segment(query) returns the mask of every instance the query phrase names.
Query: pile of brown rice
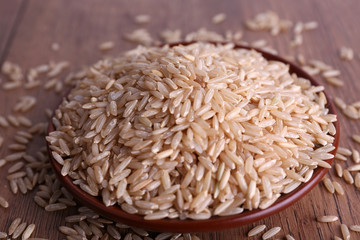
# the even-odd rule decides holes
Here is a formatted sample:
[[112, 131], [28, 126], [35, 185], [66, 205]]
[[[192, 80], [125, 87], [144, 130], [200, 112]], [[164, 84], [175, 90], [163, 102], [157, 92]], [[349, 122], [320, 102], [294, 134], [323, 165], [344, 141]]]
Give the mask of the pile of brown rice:
[[92, 196], [101, 196], [106, 207], [117, 204], [127, 213], [144, 215], [145, 219], [176, 218], [207, 219], [214, 215], [223, 216], [240, 213], [245, 209], [269, 208], [283, 193], [289, 193], [311, 178], [316, 167], [331, 167], [325, 160], [332, 158], [336, 116], [328, 113], [323, 87], [311, 85], [309, 81], [289, 73], [289, 67], [281, 62], [268, 61], [259, 53], [253, 50], [235, 49], [233, 44], [217, 45], [206, 43], [197, 43], [185, 46], [143, 47], [139, 47], [116, 59], [100, 61], [89, 69], [84, 79], [80, 80], [56, 111], [53, 120], [56, 129], [47, 136], [54, 157], [62, 166], [62, 174], [70, 176], [75, 184]]

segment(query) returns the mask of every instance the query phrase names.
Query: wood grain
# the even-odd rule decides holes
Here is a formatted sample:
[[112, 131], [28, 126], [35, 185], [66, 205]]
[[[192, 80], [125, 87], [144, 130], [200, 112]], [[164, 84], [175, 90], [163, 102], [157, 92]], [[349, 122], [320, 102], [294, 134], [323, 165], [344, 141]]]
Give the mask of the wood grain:
[[[39, 1], [31, 0], [2, 1], [0, 3], [0, 64], [6, 59], [17, 63], [25, 69], [51, 61], [69, 60], [73, 65], [73, 70], [92, 63], [104, 55], [97, 48], [99, 43], [109, 40], [116, 41], [115, 49], [108, 54], [116, 56], [119, 52], [132, 49], [136, 45], [123, 41], [123, 35], [140, 27], [147, 28], [155, 38], [162, 29], [181, 29], [184, 34], [202, 27], [222, 33], [227, 30], [244, 30], [244, 40], [250, 41], [264, 38], [283, 55], [294, 55], [301, 52], [307, 59], [319, 59], [342, 71], [342, 79], [347, 85], [342, 88], [335, 88], [327, 85], [322, 78], [317, 79], [325, 85], [329, 95], [342, 97], [349, 103], [359, 100], [360, 78], [359, 46], [360, 39], [359, 20], [360, 5], [357, 0], [340, 1], [336, 0], [318, 1], [309, 0], [297, 1], [279, 1], [275, 0], [265, 1], [222, 1], [212, 0], [206, 1], [156, 0], [152, 1], [140, 0], [110, 0], [106, 1], [88, 0]], [[279, 238], [291, 233], [296, 239], [332, 239], [334, 235], [341, 236], [340, 222], [347, 224], [360, 224], [359, 191], [334, 175], [334, 170], [330, 170], [331, 179], [341, 182], [346, 192], [345, 196], [330, 195], [321, 184], [301, 200], [282, 212], [248, 226], [223, 231], [197, 234], [203, 239], [244, 239], [251, 228], [259, 224], [266, 224], [268, 228], [278, 226], [282, 227]], [[12, 195], [6, 179], [8, 164], [0, 169], [0, 195], [9, 200], [11, 207], [7, 209], [0, 208], [0, 231], [6, 231], [11, 221], [17, 217], [22, 217], [25, 221], [37, 224], [34, 235], [51, 239], [61, 239], [65, 237], [57, 231], [58, 226], [63, 225], [65, 215], [76, 211], [72, 209], [56, 213], [46, 213], [32, 201], [34, 191], [27, 195]], [[245, 31], [243, 25], [244, 20], [266, 10], [273, 10], [283, 18], [295, 21], [319, 21], [319, 29], [303, 33], [305, 43], [297, 48], [290, 48], [289, 43], [293, 36], [291, 31], [272, 38], [268, 33]], [[60, 95], [44, 91], [41, 87], [27, 92], [21, 89], [8, 92], [0, 91], [0, 115], [10, 114], [19, 96], [29, 94], [38, 96], [39, 102], [35, 109], [26, 115], [35, 121], [45, 121], [44, 108], [54, 108], [59, 100]], [[349, 137], [353, 133], [360, 133], [360, 121], [350, 121], [339, 112], [339, 119], [341, 123], [341, 146], [360, 149], [359, 145], [353, 143]], [[342, 62], [338, 56], [339, 46], [351, 46], [356, 52], [356, 58], [350, 62]], [[14, 129], [0, 129], [0, 135], [6, 137], [6, 143], [0, 150], [0, 159], [9, 153], [5, 146], [11, 142]], [[316, 215], [339, 215], [341, 221], [331, 224], [320, 224], [315, 221]], [[141, 26], [136, 25], [133, 21], [133, 16], [144, 13], [151, 15], [151, 22]], [[220, 12], [226, 13], [227, 17], [224, 23], [217, 25], [211, 23], [212, 16]], [[50, 47], [53, 42], [59, 43], [61, 51], [53, 52]], [[39, 140], [32, 145], [33, 151], [43, 144], [43, 140]], [[360, 234], [351, 233], [353, 239], [360, 239]], [[341, 163], [345, 167], [350, 163]]]
[[9, 1], [6, 5], [4, 0], [0, 3], [1, 4], [0, 13], [0, 53], [1, 53], [0, 58], [1, 63], [3, 60], [4, 55], [6, 52], [6, 50], [9, 46], [12, 41], [12, 38], [17, 28], [18, 22], [18, 20], [22, 18], [21, 17], [23, 13], [23, 9], [25, 8], [24, 3], [24, 1], [20, 0]]

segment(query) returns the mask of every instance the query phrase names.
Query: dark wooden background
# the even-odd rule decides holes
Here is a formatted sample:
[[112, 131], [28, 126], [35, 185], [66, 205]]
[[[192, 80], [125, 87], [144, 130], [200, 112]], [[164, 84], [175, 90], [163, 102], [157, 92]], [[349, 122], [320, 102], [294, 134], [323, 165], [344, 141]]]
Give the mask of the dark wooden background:
[[[20, 0], [0, 0], [0, 65], [5, 59], [19, 64], [24, 69], [51, 61], [69, 60], [72, 64], [72, 70], [94, 62], [104, 55], [97, 48], [101, 42], [111, 40], [115, 42], [115, 49], [109, 53], [113, 55], [136, 46], [123, 40], [123, 35], [140, 27], [132, 19], [139, 14], [150, 14], [151, 22], [141, 26], [149, 30], [156, 38], [162, 29], [181, 29], [184, 34], [202, 27], [223, 33], [227, 30], [244, 30], [244, 21], [258, 13], [267, 10], [274, 10], [283, 18], [295, 21], [319, 21], [319, 29], [304, 33], [304, 45], [291, 50], [289, 43], [292, 37], [291, 31], [272, 38], [269, 33], [244, 31], [244, 39], [249, 41], [264, 38], [283, 55], [294, 55], [301, 52], [307, 59], [320, 59], [342, 71], [341, 79], [347, 84], [342, 88], [336, 88], [326, 85], [327, 92], [333, 96], [340, 96], [350, 103], [360, 99], [360, 63], [359, 59], [360, 47], [360, 2], [356, 0], [341, 1], [337, 0], [316, 1], [312, 0], [271, 1], [259, 0], [255, 1], [183, 0], [134, 0], [130, 1], [122, 0], [66, 0], [62, 1]], [[320, 184], [301, 200], [286, 210], [251, 225], [223, 231], [197, 234], [203, 239], [245, 239], [248, 231], [255, 225], [265, 224], [269, 227], [282, 226], [282, 231], [276, 236], [283, 238], [288, 233], [299, 239], [333, 239], [334, 234], [340, 236], [340, 222], [347, 224], [360, 224], [359, 190], [336, 177], [333, 168], [330, 172], [331, 178], [343, 183], [346, 192], [344, 196], [330, 195]], [[48, 214], [32, 201], [33, 192], [25, 196], [11, 194], [6, 178], [8, 165], [0, 168], [0, 194], [10, 201], [10, 208], [6, 209], [0, 208], [0, 231], [6, 231], [11, 221], [17, 217], [21, 217], [26, 221], [37, 225], [34, 235], [51, 239], [61, 239], [65, 237], [57, 231], [58, 226], [64, 224], [64, 218], [71, 210]], [[44, 108], [53, 108], [59, 100], [59, 94], [45, 94], [41, 87], [27, 93], [38, 97], [39, 103], [27, 116], [35, 121], [45, 119]], [[353, 133], [360, 133], [360, 122], [347, 120], [343, 115], [339, 114], [341, 125], [341, 146], [360, 148], [348, 137]], [[10, 114], [18, 96], [25, 94], [23, 89], [6, 92], [0, 89], [0, 115]], [[357, 52], [354, 60], [350, 62], [342, 62], [338, 56], [338, 48], [343, 45], [351, 47]], [[316, 215], [339, 215], [340, 221], [330, 224], [320, 224], [315, 221]], [[227, 17], [224, 23], [217, 25], [211, 24], [211, 17], [220, 12], [226, 13]], [[0, 129], [0, 135], [6, 137], [12, 136], [14, 129]], [[6, 146], [11, 141], [7, 139], [6, 144], [0, 150], [0, 159], [8, 153]], [[50, 47], [53, 42], [59, 43], [61, 49], [55, 53]], [[352, 233], [352, 239], [360, 239], [360, 234]], [[320, 82], [325, 84], [323, 80], [318, 78]]]

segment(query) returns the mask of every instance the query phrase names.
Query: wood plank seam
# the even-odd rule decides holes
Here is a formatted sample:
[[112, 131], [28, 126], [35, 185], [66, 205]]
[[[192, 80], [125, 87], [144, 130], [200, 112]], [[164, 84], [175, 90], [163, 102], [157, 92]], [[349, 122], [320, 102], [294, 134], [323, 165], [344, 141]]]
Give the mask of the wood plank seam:
[[16, 14], [16, 16], [9, 33], [6, 39], [5, 40], [4, 48], [0, 54], [0, 66], [2, 66], [2, 65], [5, 60], [9, 50], [11, 46], [11, 44], [16, 34], [18, 28], [21, 22], [24, 15], [24, 13], [27, 7], [28, 1], [24, 0], [22, 0], [19, 8]]

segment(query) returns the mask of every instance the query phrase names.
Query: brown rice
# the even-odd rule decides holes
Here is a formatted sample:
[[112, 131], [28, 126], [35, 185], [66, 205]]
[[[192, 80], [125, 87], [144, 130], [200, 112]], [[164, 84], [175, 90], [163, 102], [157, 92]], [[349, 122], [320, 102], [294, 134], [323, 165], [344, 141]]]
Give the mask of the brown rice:
[[281, 228], [282, 227], [273, 227], [262, 235], [262, 239], [265, 240], [270, 238], [274, 236], [279, 232], [280, 232]]
[[356, 232], [360, 232], [360, 225], [351, 225], [349, 228], [350, 230]]
[[329, 178], [325, 177], [323, 181], [325, 187], [329, 192], [333, 194], [335, 191], [334, 185], [333, 184]]
[[338, 217], [336, 216], [332, 216], [326, 215], [328, 216], [323, 216], [317, 217], [317, 221], [320, 222], [325, 223], [334, 222], [338, 220]]
[[350, 233], [348, 228], [347, 225], [343, 224], [341, 224], [341, 230], [343, 237], [344, 240], [350, 240]]
[[249, 237], [254, 236], [264, 231], [266, 227], [266, 225], [259, 225], [255, 227], [250, 230], [247, 235]]
[[278, 15], [275, 12], [269, 11], [261, 13], [260, 13], [256, 15], [253, 19], [247, 20], [245, 25], [249, 30], [254, 31], [269, 31], [273, 35], [278, 35], [281, 31], [286, 31], [291, 27], [292, 23], [292, 22], [288, 20], [284, 20], [280, 19]]
[[113, 41], [108, 41], [104, 42], [99, 45], [99, 49], [102, 51], [107, 51], [113, 48], [114, 48], [115, 44]]
[[[316, 166], [330, 168], [324, 160], [334, 157], [329, 152], [333, 150], [332, 144], [334, 137], [327, 134], [327, 125], [336, 120], [336, 115], [324, 114], [326, 100], [321, 87], [312, 86], [308, 81], [289, 74], [287, 65], [277, 62], [269, 62], [256, 52], [242, 49], [234, 50], [232, 44], [220, 45], [197, 43], [186, 46], [151, 48], [140, 47], [115, 60], [106, 60], [94, 65], [87, 76], [71, 92], [67, 100], [62, 103], [56, 113], [53, 121], [57, 130], [47, 136], [54, 159], [62, 166], [62, 174], [73, 176], [83, 167], [89, 175], [83, 179], [75, 179], [74, 183], [92, 196], [102, 195], [104, 205], [109, 206], [118, 202], [122, 209], [128, 213], [145, 215], [145, 219], [158, 219], [170, 216], [169, 208], [175, 209], [175, 216], [185, 211], [190, 218], [208, 218], [212, 215], [233, 214], [249, 209], [269, 207], [283, 193], [288, 193], [296, 189], [301, 183], [309, 180]], [[138, 197], [137, 192], [151, 194], [149, 201], [159, 205], [159, 209], [149, 210], [134, 205], [134, 200], [145, 200]], [[269, 186], [276, 179], [284, 183], [279, 190], [271, 190], [264, 195], [261, 180], [264, 175], [273, 176]], [[199, 184], [206, 186], [201, 192], [189, 191], [180, 204], [181, 208], [174, 205], [177, 200], [177, 190], [196, 189]], [[312, 122], [298, 116], [293, 110], [300, 111], [300, 103], [310, 110]], [[75, 139], [60, 128], [65, 125], [71, 125], [78, 135]], [[300, 133], [293, 128], [300, 124], [307, 126], [309, 133]], [[293, 135], [301, 136], [307, 147], [300, 147], [294, 139]], [[245, 66], [238, 74], [232, 65], [237, 61]], [[44, 208], [50, 211], [66, 208], [51, 204]], [[259, 74], [273, 76], [272, 80], [259, 80]], [[105, 76], [110, 70], [117, 75], [115, 80]], [[219, 67], [215, 76], [207, 66]], [[311, 133], [316, 133], [318, 141], [311, 140]], [[259, 120], [257, 124], [251, 123], [252, 116]], [[132, 82], [127, 81], [130, 75], [134, 76]], [[216, 182], [212, 181], [212, 175], [218, 178]], [[315, 149], [315, 143], [323, 146]], [[103, 163], [109, 167], [103, 171]], [[106, 179], [107, 185], [99, 184]], [[241, 171], [243, 176], [234, 175]], [[229, 68], [225, 73], [221, 68]], [[307, 157], [299, 159], [300, 154]], [[252, 61], [257, 64], [248, 66]], [[77, 159], [78, 164], [71, 162]], [[305, 90], [310, 96], [304, 95]], [[147, 59], [140, 61], [139, 57]]]
[[215, 14], [217, 15], [213, 16], [212, 21], [214, 24], [219, 24], [225, 21], [226, 17], [226, 14], [224, 13], [218, 13], [220, 14]]
[[343, 188], [340, 183], [339, 183], [335, 181], [333, 181], [333, 185], [337, 194], [342, 195], [346, 194], [345, 193], [344, 189]]
[[135, 22], [138, 24], [142, 24], [149, 23], [151, 19], [151, 17], [150, 16], [145, 14], [143, 14], [135, 16]]
[[32, 234], [36, 226], [34, 225], [36, 224], [31, 224], [29, 225], [28, 225], [26, 229], [24, 231], [22, 237], [22, 239], [28, 239]]
[[339, 54], [341, 59], [343, 60], [350, 61], [354, 58], [354, 53], [353, 49], [352, 49], [348, 47], [342, 46], [339, 50]]
[[12, 235], [12, 238], [15, 239], [17, 238], [23, 233], [27, 226], [27, 223], [21, 223], [21, 224], [17, 226], [17, 227]]

